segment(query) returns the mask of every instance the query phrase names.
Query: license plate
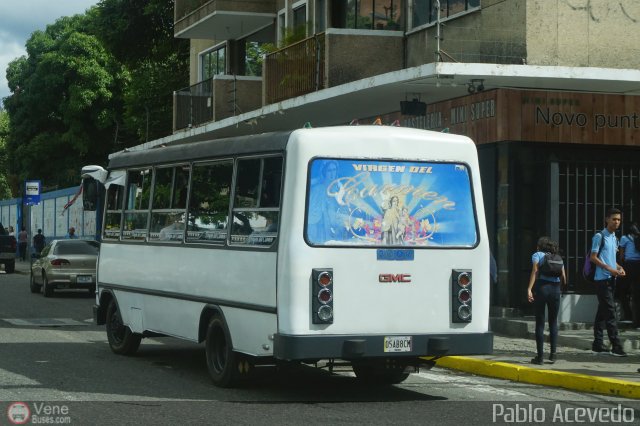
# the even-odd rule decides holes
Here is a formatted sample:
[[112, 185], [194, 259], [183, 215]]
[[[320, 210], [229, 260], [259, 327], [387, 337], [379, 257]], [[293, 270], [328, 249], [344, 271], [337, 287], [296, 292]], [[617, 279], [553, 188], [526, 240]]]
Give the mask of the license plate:
[[411, 352], [412, 348], [412, 340], [411, 336], [385, 336], [384, 341], [384, 352]]
[[86, 275], [78, 275], [77, 278], [77, 283], [90, 283], [94, 280], [92, 280], [92, 276]]

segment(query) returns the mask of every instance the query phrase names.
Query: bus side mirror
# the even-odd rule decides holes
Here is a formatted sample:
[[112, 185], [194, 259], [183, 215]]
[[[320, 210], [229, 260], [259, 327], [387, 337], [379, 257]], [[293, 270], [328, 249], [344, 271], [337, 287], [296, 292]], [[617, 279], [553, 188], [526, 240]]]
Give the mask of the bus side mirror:
[[83, 202], [83, 209], [86, 211], [96, 211], [98, 202], [98, 197], [99, 191], [97, 186], [101, 184], [98, 181], [91, 177], [85, 177], [82, 182]]

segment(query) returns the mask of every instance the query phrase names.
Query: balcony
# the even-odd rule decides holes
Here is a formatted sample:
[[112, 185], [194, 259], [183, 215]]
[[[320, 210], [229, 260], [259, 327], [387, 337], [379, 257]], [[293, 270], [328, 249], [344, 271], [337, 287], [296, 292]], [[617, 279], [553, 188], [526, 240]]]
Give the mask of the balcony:
[[358, 30], [331, 29], [274, 52], [265, 57], [264, 67], [263, 106], [323, 89], [333, 87], [376, 75], [403, 69], [404, 46], [403, 33], [399, 31]]
[[276, 15], [276, 0], [175, 0], [174, 15], [174, 36], [178, 38], [217, 40], [233, 40], [255, 31], [274, 22]]
[[262, 79], [258, 77], [221, 75], [216, 75], [215, 77], [183, 89], [174, 92], [174, 104], [173, 131], [199, 126], [210, 122], [217, 121], [249, 111], [261, 108], [261, 95]]

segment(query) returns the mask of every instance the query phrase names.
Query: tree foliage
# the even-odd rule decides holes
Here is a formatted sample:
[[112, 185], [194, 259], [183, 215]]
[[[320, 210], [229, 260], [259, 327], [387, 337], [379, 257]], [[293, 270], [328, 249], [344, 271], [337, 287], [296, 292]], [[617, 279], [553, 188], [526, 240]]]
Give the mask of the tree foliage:
[[6, 71], [11, 95], [3, 102], [10, 119], [4, 150], [0, 144], [0, 167], [4, 151], [11, 182], [20, 182], [28, 178], [42, 180], [45, 188], [77, 185], [80, 167], [87, 164], [106, 164], [108, 153], [170, 134], [172, 126], [172, 91], [188, 84], [188, 41], [173, 38], [173, 0], [103, 0], [84, 14], [60, 18], [43, 30], [34, 32], [26, 43], [27, 55], [13, 60]]
[[7, 153], [5, 144], [9, 129], [9, 117], [6, 111], [0, 109], [0, 199], [5, 199], [12, 198], [12, 194], [9, 185], [6, 172], [7, 168]]

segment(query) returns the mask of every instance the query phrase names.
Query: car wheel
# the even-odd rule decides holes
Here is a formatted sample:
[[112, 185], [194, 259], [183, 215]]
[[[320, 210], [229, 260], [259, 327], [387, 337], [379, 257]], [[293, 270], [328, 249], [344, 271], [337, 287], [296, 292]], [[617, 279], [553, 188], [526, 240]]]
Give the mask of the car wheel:
[[11, 262], [5, 263], [5, 272], [8, 273], [13, 273], [15, 270], [15, 261], [13, 261]]
[[401, 383], [409, 376], [409, 373], [405, 371], [406, 367], [402, 365], [387, 365], [385, 361], [365, 361], [355, 362], [355, 360], [352, 364], [353, 371], [358, 379], [366, 383], [376, 385], [389, 385]]
[[226, 388], [236, 386], [242, 375], [250, 372], [250, 364], [245, 360], [238, 353], [233, 351], [229, 331], [223, 319], [219, 316], [214, 316], [210, 321], [208, 326], [205, 343], [207, 367], [213, 383], [217, 386]]
[[33, 273], [33, 272], [31, 272], [30, 277], [30, 289], [31, 293], [39, 293], [41, 290], [41, 286], [35, 283], [35, 277]]
[[115, 299], [112, 299], [108, 306], [106, 317], [106, 332], [110, 348], [114, 353], [122, 355], [133, 355], [137, 350], [141, 342], [141, 336], [132, 332], [128, 326], [124, 325]]
[[53, 289], [49, 283], [46, 275], [43, 271], [42, 278], [43, 285], [42, 283], [44, 297], [52, 297], [53, 295]]

